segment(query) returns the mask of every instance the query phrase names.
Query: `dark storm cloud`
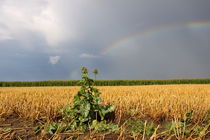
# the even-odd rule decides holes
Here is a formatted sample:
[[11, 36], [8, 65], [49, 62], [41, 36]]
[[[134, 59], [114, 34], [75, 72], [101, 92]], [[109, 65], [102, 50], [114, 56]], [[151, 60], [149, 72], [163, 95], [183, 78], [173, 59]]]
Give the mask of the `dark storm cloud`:
[[173, 78], [189, 78], [210, 77], [210, 64], [209, 60], [210, 45], [210, 26], [194, 28], [192, 27], [182, 27], [155, 34], [149, 36], [135, 38], [126, 43], [121, 46], [117, 46], [103, 54], [102, 50], [114, 42], [133, 34], [154, 28], [162, 27], [179, 23], [188, 23], [200, 21], [210, 21], [209, 10], [210, 1], [200, 0], [184, 0], [154, 0], [150, 1], [146, 0], [106, 0], [102, 1], [94, 0], [85, 1], [61, 0], [33, 0], [29, 2], [26, 0], [4, 0], [0, 2], [0, 57], [0, 80], [28, 80], [79, 79], [80, 75], [79, 70], [81, 66], [86, 66], [91, 69], [98, 68], [100, 72], [98, 78], [103, 79], [150, 79]]

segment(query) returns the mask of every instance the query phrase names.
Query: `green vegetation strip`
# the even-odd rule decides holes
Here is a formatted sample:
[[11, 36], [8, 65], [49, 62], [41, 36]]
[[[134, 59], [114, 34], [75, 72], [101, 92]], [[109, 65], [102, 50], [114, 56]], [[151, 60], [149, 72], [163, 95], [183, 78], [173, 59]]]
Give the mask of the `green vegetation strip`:
[[[96, 80], [95, 83], [96, 86], [126, 86], [143, 85], [159, 85], [178, 84], [210, 84], [210, 79], [170, 79], [166, 80]], [[43, 86], [80, 86], [79, 80], [71, 80], [59, 81], [55, 80], [57, 81], [0, 81], [0, 87], [26, 87]]]

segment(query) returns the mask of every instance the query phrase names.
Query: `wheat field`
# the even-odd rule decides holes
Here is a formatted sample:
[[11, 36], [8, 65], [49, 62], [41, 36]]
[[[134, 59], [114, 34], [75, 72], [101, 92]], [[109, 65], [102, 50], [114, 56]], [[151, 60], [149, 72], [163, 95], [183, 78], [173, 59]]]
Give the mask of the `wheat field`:
[[[193, 118], [194, 121], [201, 121], [205, 117], [206, 113], [210, 108], [210, 85], [155, 85], [157, 86], [151, 85], [153, 86], [110, 86], [96, 87], [100, 90], [103, 101], [103, 104], [114, 104], [116, 108], [115, 122], [120, 122], [130, 117], [138, 119], [150, 119], [154, 121], [166, 120], [170, 120], [174, 118], [178, 118], [183, 117], [184, 114], [192, 110], [194, 111]], [[49, 121], [58, 115], [58, 110], [64, 106], [69, 103], [71, 104], [74, 96], [81, 87], [2, 87], [0, 90], [0, 118], [15, 113], [22, 117], [32, 120], [43, 118]]]

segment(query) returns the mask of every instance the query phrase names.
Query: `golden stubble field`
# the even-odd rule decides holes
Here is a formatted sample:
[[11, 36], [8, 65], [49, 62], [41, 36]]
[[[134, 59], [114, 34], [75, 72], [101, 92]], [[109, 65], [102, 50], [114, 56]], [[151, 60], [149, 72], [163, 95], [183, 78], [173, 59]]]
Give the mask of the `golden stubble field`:
[[[192, 110], [194, 111], [193, 117], [193, 121], [197, 122], [201, 120], [205, 117], [206, 113], [210, 108], [210, 85], [159, 85], [155, 86], [154, 85], [150, 86], [111, 86], [97, 87], [101, 92], [102, 99], [104, 104], [114, 104], [116, 108], [116, 117], [115, 121], [119, 123], [126, 119], [130, 117], [138, 119], [149, 119], [155, 121], [172, 120], [170, 119], [183, 117], [184, 114]], [[49, 121], [58, 115], [58, 110], [63, 107], [67, 104], [72, 102], [73, 97], [81, 87], [0, 87], [0, 118], [15, 113], [22, 117], [32, 120], [43, 118]]]

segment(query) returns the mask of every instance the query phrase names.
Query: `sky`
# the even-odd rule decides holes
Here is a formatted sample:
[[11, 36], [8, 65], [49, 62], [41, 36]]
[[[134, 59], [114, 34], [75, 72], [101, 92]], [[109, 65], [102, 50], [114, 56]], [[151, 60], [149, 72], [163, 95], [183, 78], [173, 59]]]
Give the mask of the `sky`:
[[88, 68], [91, 73], [95, 67], [100, 71], [96, 78], [101, 80], [112, 79], [166, 79], [189, 78], [210, 78], [210, 1], [208, 0], [0, 0], [0, 81], [24, 81], [47, 80], [70, 80], [81, 79], [81, 75], [80, 70], [83, 65]]

